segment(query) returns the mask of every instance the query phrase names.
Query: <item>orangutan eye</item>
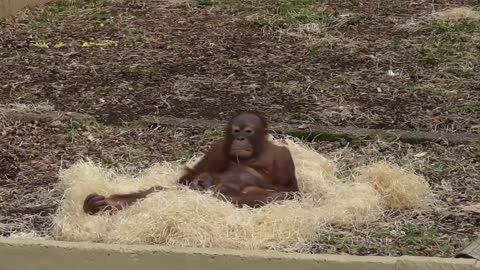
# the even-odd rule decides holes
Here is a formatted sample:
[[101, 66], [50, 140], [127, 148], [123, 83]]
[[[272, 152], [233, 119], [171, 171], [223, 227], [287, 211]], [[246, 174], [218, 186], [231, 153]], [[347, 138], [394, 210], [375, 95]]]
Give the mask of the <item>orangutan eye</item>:
[[253, 132], [253, 130], [251, 129], [247, 129], [244, 131], [248, 134], [252, 134]]
[[238, 128], [234, 128], [233, 131], [234, 134], [236, 134], [240, 132], [240, 129]]

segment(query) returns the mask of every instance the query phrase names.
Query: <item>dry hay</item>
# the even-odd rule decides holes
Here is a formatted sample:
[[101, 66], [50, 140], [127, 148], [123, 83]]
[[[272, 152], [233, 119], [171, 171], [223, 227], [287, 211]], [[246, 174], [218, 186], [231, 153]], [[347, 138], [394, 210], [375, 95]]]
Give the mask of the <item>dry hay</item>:
[[[423, 178], [386, 164], [375, 164], [359, 171], [358, 180], [346, 184], [336, 177], [336, 167], [334, 163], [316, 152], [299, 143], [289, 140], [285, 140], [293, 156], [301, 189], [304, 194], [302, 199], [271, 204], [259, 209], [239, 208], [215, 198], [211, 194], [196, 192], [177, 185], [176, 180], [182, 171], [182, 166], [178, 163], [165, 163], [155, 165], [140, 175], [135, 177], [103, 169], [90, 162], [80, 162], [61, 172], [61, 183], [60, 190], [64, 195], [60, 208], [54, 220], [53, 238], [68, 241], [88, 241], [130, 244], [159, 244], [169, 246], [178, 246], [247, 249], [264, 249], [288, 251], [303, 251], [324, 227], [331, 224], [356, 224], [375, 221], [389, 208], [403, 209], [425, 205], [429, 189]], [[82, 212], [82, 202], [86, 195], [92, 192], [108, 195], [119, 192], [129, 192], [150, 187], [154, 185], [163, 185], [172, 189], [150, 195], [130, 208], [112, 215], [104, 214], [89, 216]], [[422, 193], [418, 197], [411, 194]]]
[[421, 207], [433, 200], [431, 190], [423, 178], [408, 172], [397, 166], [389, 164], [383, 162], [379, 162], [369, 166], [364, 167], [358, 170], [357, 182], [370, 183], [377, 191], [383, 195], [383, 199], [385, 203], [390, 209], [399, 210], [411, 207]]
[[11, 104], [0, 104], [0, 114], [7, 114], [13, 112], [46, 112], [53, 111], [54, 107], [51, 105], [43, 103], [35, 104], [9, 103]]
[[432, 15], [434, 19], [441, 21], [450, 21], [454, 22], [467, 19], [474, 20], [480, 20], [480, 12], [479, 12], [467, 7], [457, 7], [459, 8], [454, 8], [443, 10], [445, 11], [434, 12]]

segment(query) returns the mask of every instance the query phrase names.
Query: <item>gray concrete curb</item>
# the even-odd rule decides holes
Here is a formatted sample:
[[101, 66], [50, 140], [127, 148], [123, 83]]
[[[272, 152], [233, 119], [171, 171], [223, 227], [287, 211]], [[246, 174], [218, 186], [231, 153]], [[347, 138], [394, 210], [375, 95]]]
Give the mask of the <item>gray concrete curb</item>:
[[0, 270], [16, 269], [27, 270], [49, 270], [66, 269], [70, 270], [101, 269], [107, 270], [112, 269], [118, 270], [129, 269], [186, 269], [205, 270], [226, 269], [230, 270], [245, 269], [277, 270], [290, 269], [306, 270], [310, 269], [339, 270], [396, 270], [425, 269], [480, 270], [480, 262], [472, 259], [457, 259], [416, 257], [406, 256], [397, 258], [392, 257], [321, 255], [270, 252], [264, 251], [248, 251], [213, 249], [181, 248], [171, 248], [147, 245], [116, 245], [81, 242], [65, 242], [45, 240], [30, 240], [15, 238], [0, 238]]

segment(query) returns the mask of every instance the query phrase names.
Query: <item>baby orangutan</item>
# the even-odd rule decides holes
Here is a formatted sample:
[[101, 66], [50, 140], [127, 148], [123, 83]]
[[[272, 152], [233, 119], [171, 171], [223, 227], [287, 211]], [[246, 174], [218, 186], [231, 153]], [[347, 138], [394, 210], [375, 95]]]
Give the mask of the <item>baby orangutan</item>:
[[[209, 189], [214, 190], [219, 197], [233, 203], [238, 206], [247, 205], [251, 207], [258, 207], [273, 201], [291, 199], [293, 194], [299, 191], [292, 157], [288, 149], [269, 142], [267, 136], [267, 124], [265, 119], [256, 113], [240, 113], [231, 119], [227, 126], [226, 135], [224, 139], [214, 144], [202, 159], [192, 168], [187, 168], [185, 174], [179, 179], [179, 183], [186, 185], [195, 190], [204, 191]], [[106, 197], [95, 194], [88, 195], [84, 202], [84, 212], [91, 214], [106, 210], [117, 210], [125, 208], [151, 193], [164, 189], [160, 187], [155, 187], [148, 190], [127, 194], [117, 194]]]

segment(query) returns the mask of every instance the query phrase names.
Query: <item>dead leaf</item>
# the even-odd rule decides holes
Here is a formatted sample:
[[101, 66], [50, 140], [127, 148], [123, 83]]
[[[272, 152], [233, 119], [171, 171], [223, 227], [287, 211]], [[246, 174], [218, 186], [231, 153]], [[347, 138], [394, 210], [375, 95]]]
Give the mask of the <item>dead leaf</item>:
[[422, 153], [415, 154], [414, 157], [418, 157], [417, 158], [426, 156], [427, 154], [427, 152], [420, 152]]
[[254, 13], [254, 14], [246, 16], [245, 19], [246, 21], [251, 22], [255, 22], [259, 20], [260, 19], [260, 15], [258, 13]]
[[94, 141], [95, 138], [94, 137], [90, 132], [83, 132], [82, 135], [88, 139], [90, 141]]
[[480, 204], [475, 204], [477, 205], [473, 205], [463, 206], [462, 209], [463, 211], [470, 212], [480, 213]]
[[51, 128], [52, 127], [58, 127], [63, 125], [63, 123], [61, 121], [57, 120], [56, 120], [50, 123]]

